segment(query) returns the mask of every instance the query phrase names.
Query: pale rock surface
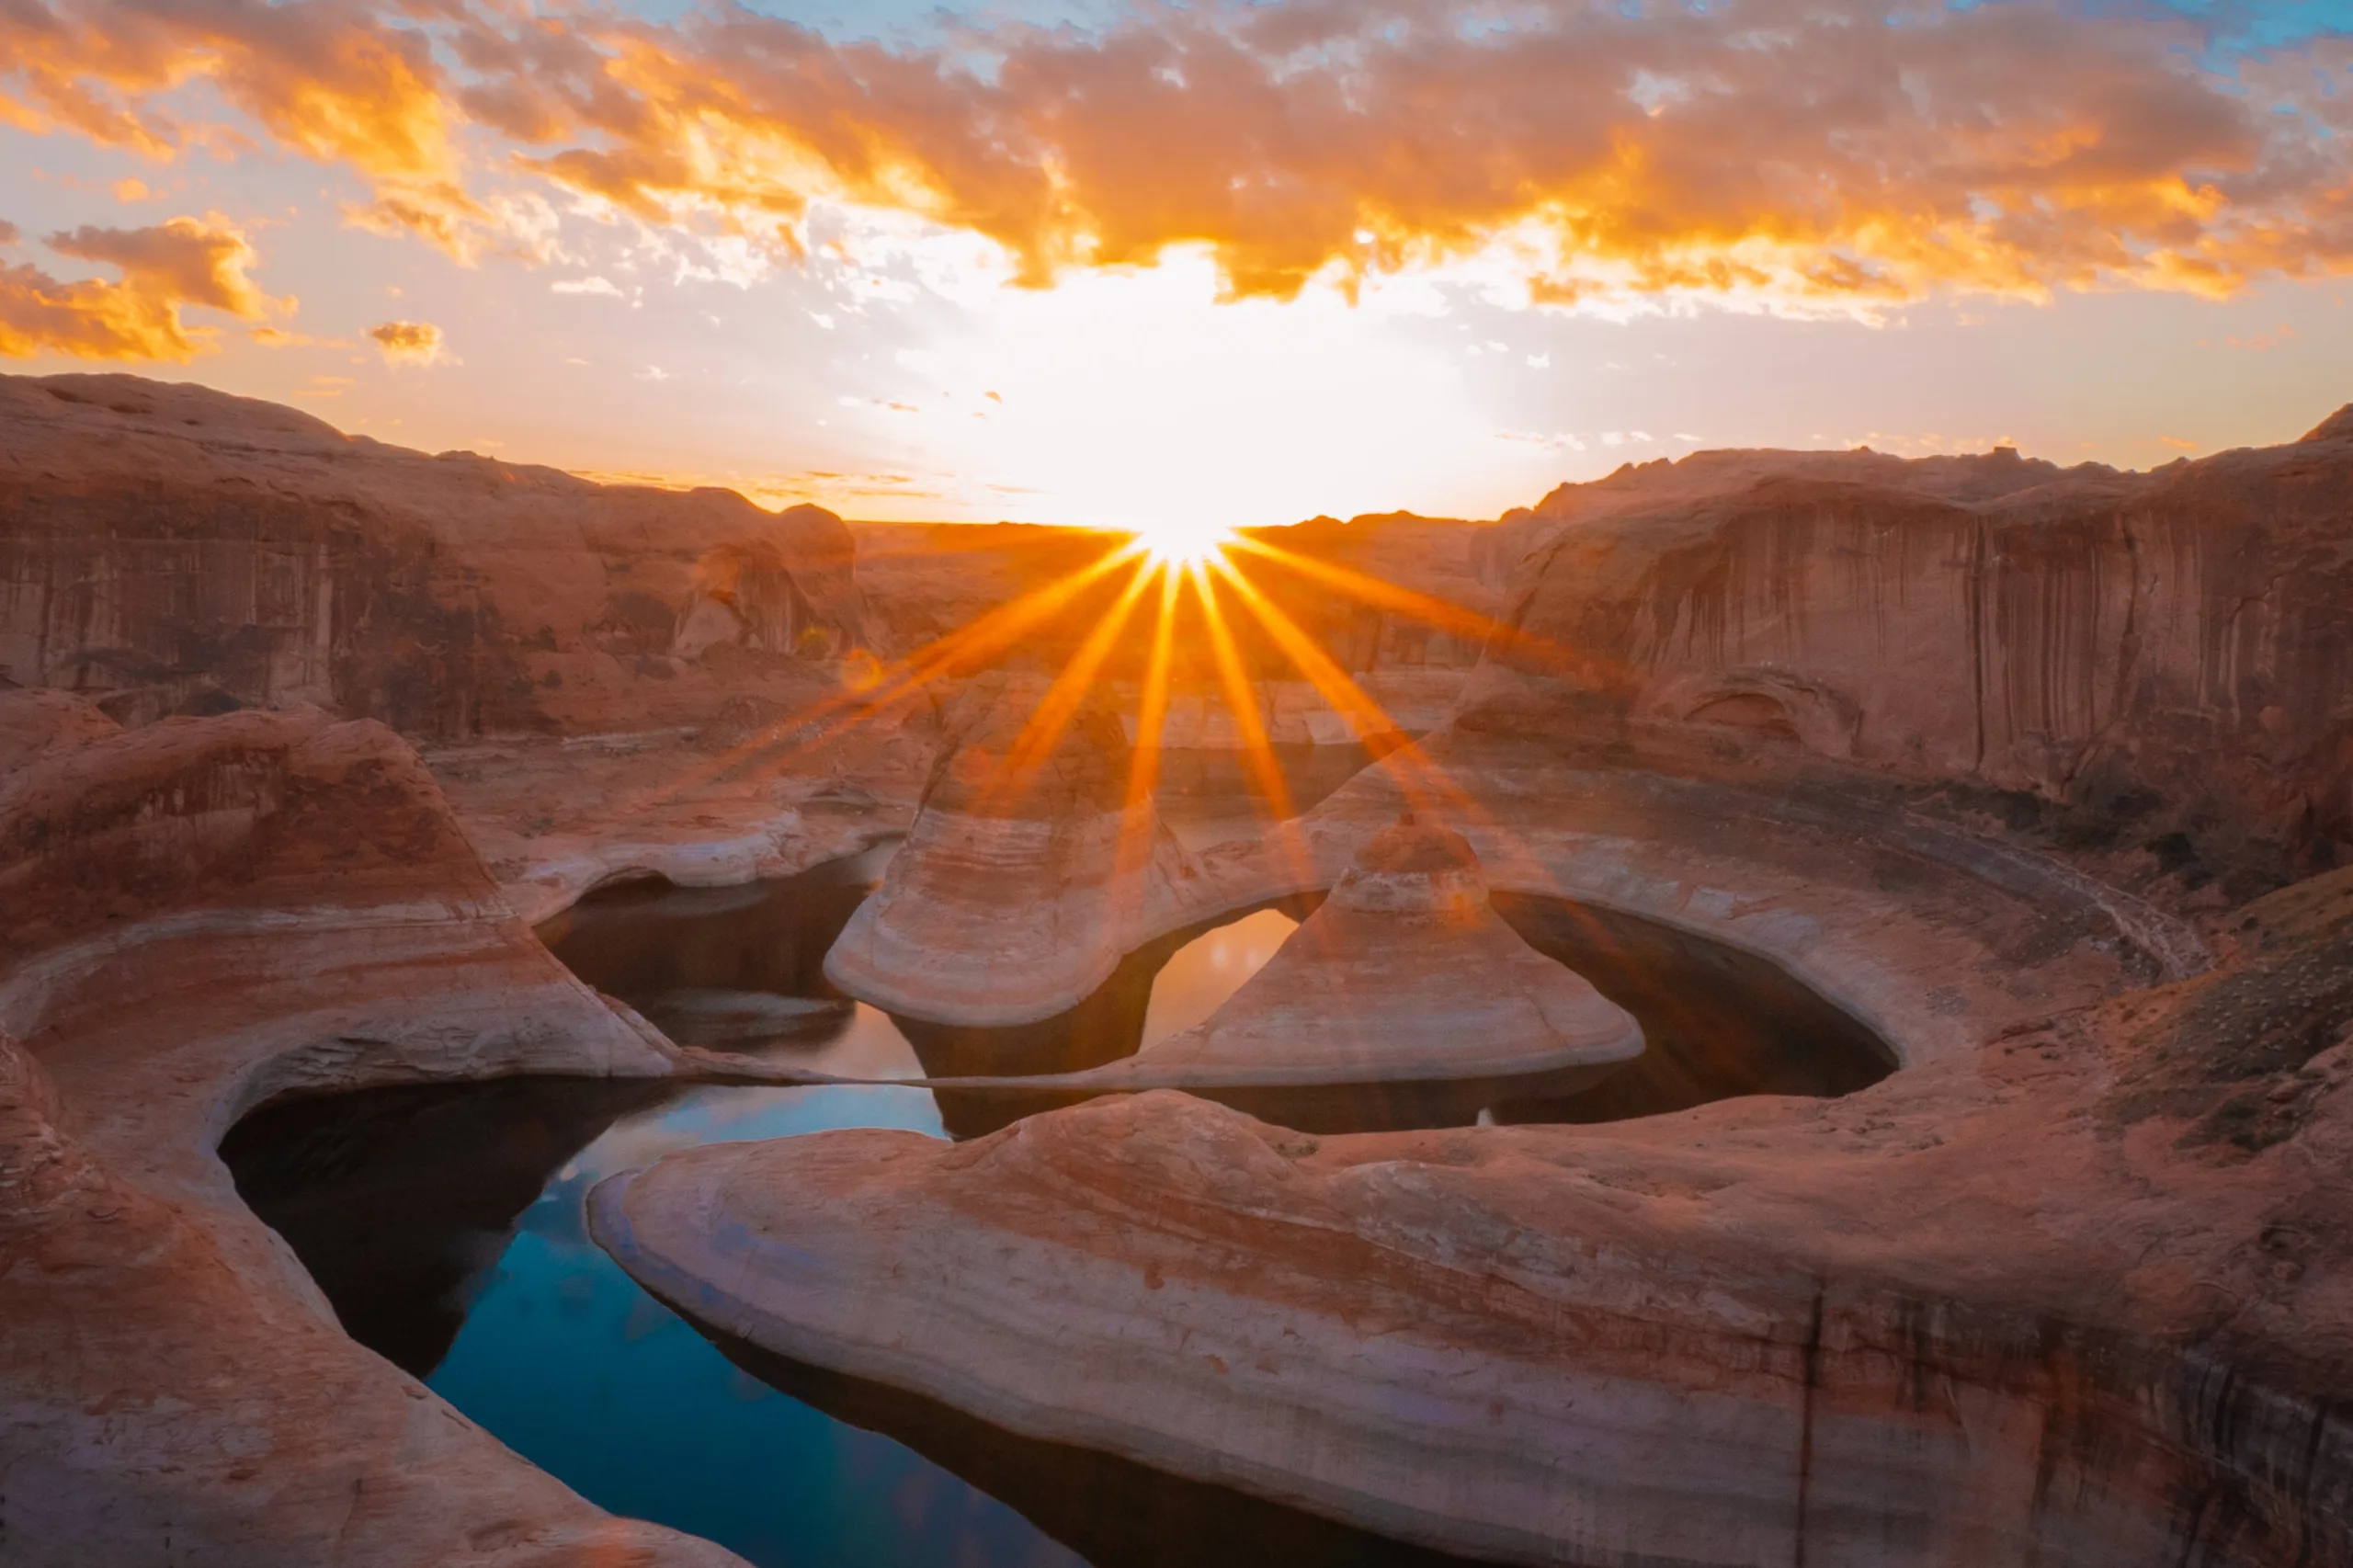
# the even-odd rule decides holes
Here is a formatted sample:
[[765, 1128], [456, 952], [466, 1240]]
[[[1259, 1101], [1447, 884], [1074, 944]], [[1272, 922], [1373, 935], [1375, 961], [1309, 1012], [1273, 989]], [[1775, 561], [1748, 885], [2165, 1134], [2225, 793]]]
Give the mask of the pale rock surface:
[[56, 693], [0, 692], [0, 1554], [8, 1563], [375, 1564], [722, 1564], [732, 1555], [669, 1531], [608, 1518], [347, 1337], [293, 1256], [241, 1203], [214, 1146], [243, 1112], [279, 1094], [534, 1072], [662, 1077], [676, 1068], [673, 1049], [563, 972], [505, 904], [414, 753], [380, 723], [335, 722], [315, 710], [169, 720], [126, 733]]
[[1452, 1086], [1469, 1112], [1506, 1092], [1567, 1094], [1587, 1086], [1643, 1052], [1643, 1034], [1634, 1020], [1569, 968], [1537, 951], [1492, 909], [1475, 853], [1460, 835], [1408, 815], [1367, 840], [1324, 902], [1258, 971], [1202, 1022], [1152, 1044], [1122, 1062], [1026, 1085], [1098, 1093], [1147, 1086], [1183, 1088], [1302, 1126], [1330, 1122], [1354, 1089], [1378, 1096], [1383, 1085]]

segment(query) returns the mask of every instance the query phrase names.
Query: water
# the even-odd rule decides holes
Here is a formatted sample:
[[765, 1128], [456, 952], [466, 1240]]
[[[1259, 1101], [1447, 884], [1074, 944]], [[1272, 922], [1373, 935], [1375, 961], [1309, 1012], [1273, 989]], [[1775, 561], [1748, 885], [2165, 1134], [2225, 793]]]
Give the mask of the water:
[[[222, 1147], [248, 1202], [289, 1240], [357, 1338], [417, 1375], [501, 1439], [602, 1506], [708, 1536], [765, 1568], [966, 1568], [1280, 1563], [1289, 1568], [1448, 1562], [1213, 1487], [1177, 1481], [1097, 1453], [1022, 1441], [924, 1400], [715, 1344], [641, 1291], [585, 1234], [582, 1201], [596, 1181], [687, 1146], [857, 1127], [903, 1128], [938, 1137], [978, 1135], [1017, 1113], [1000, 1100], [972, 1106], [913, 1086], [700, 1087], [519, 1079], [486, 1085], [389, 1089], [264, 1108], [239, 1124]], [[843, 1074], [892, 1079], [955, 1072], [1054, 1071], [1115, 1058], [1200, 1020], [1263, 964], [1314, 900], [1245, 913], [1153, 944], [1069, 1016], [1022, 1030], [951, 1029], [899, 1019], [831, 994], [821, 978], [823, 955], [881, 869], [873, 855], [749, 889], [684, 890], [659, 883], [603, 892], [542, 928], [553, 949], [586, 979], [685, 1033]], [[1549, 900], [1498, 897], [1498, 908], [1537, 946], [1573, 964], [1642, 1020], [1651, 1046], [1643, 1062], [1571, 1100], [1497, 1104], [1494, 1119], [1590, 1121], [1654, 1112], [1733, 1093], [1839, 1093], [1883, 1075], [1890, 1059], [1867, 1030], [1770, 964], [1646, 921]]]

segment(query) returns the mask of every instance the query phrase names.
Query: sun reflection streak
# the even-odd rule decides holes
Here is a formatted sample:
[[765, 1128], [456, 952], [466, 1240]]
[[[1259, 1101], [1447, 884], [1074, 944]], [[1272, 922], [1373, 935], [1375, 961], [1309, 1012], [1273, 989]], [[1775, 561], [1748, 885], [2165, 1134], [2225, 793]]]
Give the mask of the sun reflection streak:
[[[1135, 740], [1131, 751], [1129, 776], [1122, 805], [1120, 828], [1114, 857], [1115, 887], [1124, 888], [1152, 851], [1156, 813], [1155, 801], [1174, 652], [1176, 617], [1181, 581], [1178, 572], [1165, 564], [1154, 574], [1161, 590], [1146, 672], [1139, 698]], [[1122, 911], [1131, 917], [1137, 911]]]
[[1576, 656], [1566, 645], [1432, 596], [1239, 533], [1227, 540], [1226, 548], [1258, 556], [1377, 608], [1395, 610], [1439, 630], [1498, 651], [1533, 653], [1556, 665], [1573, 662]]
[[[878, 678], [831, 695], [783, 717], [724, 754], [693, 778], [672, 786], [673, 790], [692, 788], [742, 766], [779, 767], [833, 741], [934, 682], [971, 670], [1062, 609], [1087, 587], [1142, 553], [1143, 546], [1131, 540], [1114, 547], [1090, 564], [1030, 591], [884, 667]], [[806, 728], [830, 718], [834, 721], [812, 734]]]
[[[977, 673], [1026, 637], [1051, 631], [1084, 593], [1125, 568], [1128, 575], [1083, 636], [991, 773], [980, 797], [984, 811], [1034, 783], [1139, 618], [1135, 612], [1156, 585], [1157, 600], [1140, 687], [1114, 857], [1115, 884], [1122, 900], [1134, 903], [1161, 835], [1155, 804], [1176, 676], [1181, 605], [1188, 587], [1201, 607], [1202, 634], [1267, 832], [1265, 846], [1300, 889], [1314, 885], [1313, 858], [1224, 595], [1230, 591], [1255, 627], [1364, 741], [1402, 732], [1396, 721], [1244, 567], [1245, 560], [1264, 562], [1353, 600], [1483, 643], [1489, 653], [1532, 653], [1555, 668], [1580, 664], [1561, 645], [1446, 601], [1245, 535], [1200, 526], [1123, 537], [1095, 559], [1017, 597], [846, 687], [784, 717], [688, 778], [646, 793], [645, 801], [681, 795], [715, 777], [753, 767], [784, 768], [919, 695], [928, 686]], [[1386, 754], [1375, 764], [1410, 809], [1454, 818], [1465, 828], [1500, 832], [1500, 826], [1417, 741]], [[1518, 875], [1546, 883], [1556, 881], [1541, 864], [1528, 863]], [[1143, 910], [1115, 906], [1112, 917], [1131, 923]]]

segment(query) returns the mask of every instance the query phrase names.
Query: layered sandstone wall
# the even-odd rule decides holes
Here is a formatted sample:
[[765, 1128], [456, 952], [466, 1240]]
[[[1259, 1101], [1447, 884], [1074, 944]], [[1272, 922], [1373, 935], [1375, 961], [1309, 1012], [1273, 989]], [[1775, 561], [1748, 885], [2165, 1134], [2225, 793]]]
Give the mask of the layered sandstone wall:
[[1636, 745], [1671, 732], [1731, 751], [1784, 748], [1925, 781], [1961, 780], [2076, 810], [2109, 831], [2222, 865], [2256, 866], [2277, 878], [2353, 857], [2353, 423], [2340, 416], [2300, 442], [2131, 475], [2029, 464], [2013, 455], [1947, 460], [1920, 474], [1877, 454], [1743, 454], [1749, 463], [1688, 460], [1584, 501], [1552, 498], [1555, 532], [1519, 566], [1509, 622], [1463, 700], [1464, 725], [1587, 744]]
[[435, 457], [344, 434], [293, 409], [130, 376], [0, 377], [0, 679], [83, 693], [122, 722], [309, 702], [428, 738], [507, 731], [642, 728], [649, 717], [701, 722], [735, 698], [780, 705], [805, 699], [813, 670], [870, 638], [847, 529], [833, 514], [808, 506], [769, 514], [731, 492], [606, 485], [457, 451]]

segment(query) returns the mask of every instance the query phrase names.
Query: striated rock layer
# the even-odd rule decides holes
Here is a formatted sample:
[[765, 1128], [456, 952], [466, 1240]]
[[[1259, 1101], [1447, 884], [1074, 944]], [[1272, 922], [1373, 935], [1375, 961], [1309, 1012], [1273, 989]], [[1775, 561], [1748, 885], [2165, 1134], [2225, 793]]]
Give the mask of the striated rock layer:
[[[682, 1153], [598, 1189], [597, 1234], [641, 1280], [705, 1324], [790, 1358], [910, 1390], [1033, 1437], [1097, 1448], [1439, 1548], [1505, 1561], [1556, 1564], [2353, 1562], [2353, 1233], [2336, 1197], [2353, 1175], [2353, 870], [2280, 892], [2209, 933], [2001, 834], [1915, 815], [1861, 775], [1780, 789], [1564, 764], [1556, 750], [1472, 731], [1424, 749], [1476, 806], [1471, 837], [1496, 885], [1584, 899], [1701, 933], [1787, 965], [1885, 1034], [1904, 1070], [1840, 1099], [1735, 1098], [1620, 1124], [1305, 1137], [1167, 1092], [1098, 1099], [952, 1149], [903, 1134], [858, 1132]], [[1400, 803], [1394, 785], [1368, 774], [1300, 824], [1302, 872], [1260, 852], [1199, 857], [1203, 881], [1230, 892], [1332, 867]]]
[[2173, 464], [2146, 475], [2029, 462], [2012, 452], [1911, 463], [1872, 453], [1703, 453], [1557, 492], [1524, 524], [1536, 548], [1515, 571], [1515, 609], [1463, 698], [1462, 726], [1584, 748], [1694, 744], [1722, 758], [1747, 752], [1783, 772], [1800, 758], [1830, 759], [1916, 781], [1968, 781], [2015, 827], [2044, 820], [2071, 847], [2144, 849], [2195, 880], [2222, 879], [2236, 898], [2353, 857], [2353, 426], [2340, 415], [2297, 443]]
[[1475, 854], [1461, 835], [1408, 815], [1370, 839], [1323, 903], [1246, 983], [1200, 1024], [1146, 1048], [1137, 1063], [1245, 1085], [1504, 1076], [1517, 1073], [1613, 1067], [1641, 1052], [1641, 1034], [1633, 1020], [1568, 968], [1537, 952], [1492, 910]]
[[600, 485], [555, 471], [453, 452], [435, 457], [344, 434], [298, 411], [200, 389], [119, 376], [0, 377], [0, 680], [82, 692], [120, 721], [313, 703], [429, 738], [530, 730], [590, 731], [706, 721], [733, 702], [782, 712], [824, 683], [813, 662], [847, 652], [868, 635], [848, 531], [835, 516], [808, 506], [772, 515], [729, 491]]
[[1188, 857], [1160, 822], [1149, 798], [1128, 804], [1130, 754], [1116, 717], [1091, 702], [1077, 706], [1058, 736], [1033, 727], [1048, 695], [1043, 681], [986, 678], [958, 698], [938, 762], [908, 837], [889, 866], [883, 883], [851, 919], [827, 957], [824, 974], [840, 990], [897, 1014], [928, 1022], [983, 1027], [1025, 1025], [1067, 1011], [1097, 989], [1145, 937], [1185, 922], [1178, 911], [1193, 874]]
[[214, 1146], [244, 1111], [283, 1094], [535, 1072], [655, 1077], [673, 1071], [671, 1049], [567, 975], [506, 908], [414, 754], [380, 723], [335, 722], [315, 710], [169, 720], [130, 733], [60, 692], [0, 692], [0, 1556], [14, 1564], [186, 1563], [722, 1564], [733, 1556], [668, 1531], [608, 1518], [348, 1338], [286, 1246], [242, 1205]]

